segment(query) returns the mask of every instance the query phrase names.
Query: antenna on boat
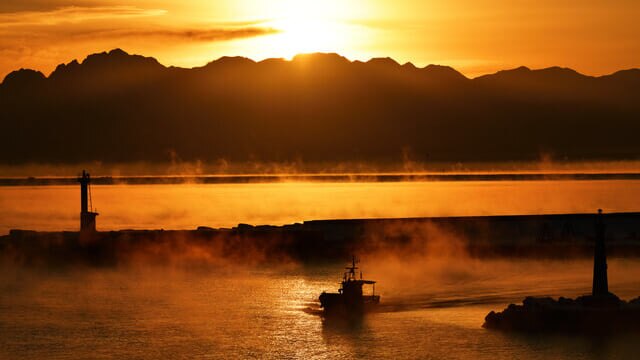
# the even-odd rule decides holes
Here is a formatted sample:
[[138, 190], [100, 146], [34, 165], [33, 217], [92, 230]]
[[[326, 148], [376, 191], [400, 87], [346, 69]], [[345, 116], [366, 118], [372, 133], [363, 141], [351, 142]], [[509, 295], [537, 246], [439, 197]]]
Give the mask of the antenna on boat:
[[355, 270], [359, 268], [355, 265], [360, 262], [359, 261], [354, 254], [353, 256], [352, 254], [352, 266], [344, 268], [349, 272], [345, 272], [345, 278], [348, 280], [356, 280], [357, 276]]
[[355, 270], [359, 268], [355, 265], [360, 262], [359, 261], [353, 254], [352, 259], [352, 265], [351, 267], [347, 267], [344, 269], [350, 270], [350, 273], [355, 273]]

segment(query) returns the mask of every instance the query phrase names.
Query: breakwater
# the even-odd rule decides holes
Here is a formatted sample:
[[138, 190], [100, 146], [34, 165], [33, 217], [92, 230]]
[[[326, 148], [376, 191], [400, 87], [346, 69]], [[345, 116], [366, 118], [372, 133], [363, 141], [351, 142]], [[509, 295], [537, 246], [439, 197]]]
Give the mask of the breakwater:
[[[555, 258], [590, 257], [593, 253], [595, 214], [559, 214], [555, 215], [533, 215], [368, 219], [316, 220], [281, 226], [239, 224], [232, 228], [213, 228], [202, 226], [194, 230], [131, 230], [82, 232], [43, 232], [24, 230], [12, 230], [8, 235], [0, 237], [0, 249], [4, 259], [27, 264], [63, 265], [70, 263], [84, 263], [90, 265], [110, 265], [127, 262], [133, 255], [160, 262], [167, 261], [175, 255], [196, 253], [195, 262], [213, 256], [239, 260], [278, 261], [286, 258], [301, 261], [341, 260], [354, 253], [363, 254], [381, 251], [402, 253], [427, 252], [435, 256], [440, 252], [450, 252], [452, 247], [472, 257], [490, 257], [503, 256]], [[611, 213], [605, 215], [607, 249], [611, 256], [640, 256], [640, 213]]]

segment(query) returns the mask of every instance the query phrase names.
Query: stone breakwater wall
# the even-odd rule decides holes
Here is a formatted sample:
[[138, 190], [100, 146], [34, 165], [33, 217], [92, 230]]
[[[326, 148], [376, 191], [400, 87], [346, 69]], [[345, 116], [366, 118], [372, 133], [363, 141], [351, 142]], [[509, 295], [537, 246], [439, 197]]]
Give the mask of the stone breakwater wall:
[[[160, 262], [171, 261], [174, 255], [183, 255], [207, 257], [222, 257], [234, 260], [258, 259], [263, 262], [290, 259], [298, 261], [344, 260], [354, 253], [363, 254], [379, 251], [404, 251], [408, 249], [431, 252], [436, 255], [442, 249], [454, 245], [471, 257], [487, 257], [506, 256], [549, 258], [592, 257], [596, 214], [561, 214], [557, 215], [533, 215], [380, 219], [319, 220], [281, 226], [257, 226], [241, 224], [235, 227], [218, 229], [203, 227], [192, 230], [135, 230], [99, 231], [90, 233], [68, 232], [41, 232], [25, 230], [12, 230], [8, 235], [0, 236], [0, 259], [27, 264], [65, 264], [78, 262], [93, 265], [108, 265], [121, 263], [134, 255], [156, 260]], [[609, 256], [640, 256], [640, 213], [611, 213], [603, 215], [606, 226], [606, 245]]]

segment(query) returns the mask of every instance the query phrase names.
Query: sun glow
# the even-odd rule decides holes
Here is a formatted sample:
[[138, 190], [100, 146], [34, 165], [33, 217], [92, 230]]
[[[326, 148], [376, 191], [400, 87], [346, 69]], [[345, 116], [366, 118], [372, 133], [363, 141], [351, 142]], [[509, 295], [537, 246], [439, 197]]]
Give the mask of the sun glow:
[[268, 24], [281, 32], [270, 39], [270, 44], [274, 52], [279, 53], [281, 57], [290, 58], [299, 53], [320, 52], [339, 52], [345, 50], [349, 44], [349, 35], [353, 31], [346, 31], [351, 27], [337, 16], [348, 12], [348, 6], [340, 2], [330, 1], [319, 2], [315, 1], [288, 0], [279, 2], [274, 8], [272, 21]]

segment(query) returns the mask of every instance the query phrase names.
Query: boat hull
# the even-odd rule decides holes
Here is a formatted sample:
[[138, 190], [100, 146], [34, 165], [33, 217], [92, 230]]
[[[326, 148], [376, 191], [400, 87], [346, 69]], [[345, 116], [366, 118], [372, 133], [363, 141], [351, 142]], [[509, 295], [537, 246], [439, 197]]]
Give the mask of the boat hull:
[[349, 298], [343, 294], [335, 293], [322, 293], [319, 298], [321, 306], [326, 314], [336, 314], [340, 315], [349, 314], [359, 314], [374, 310], [380, 302], [380, 296], [376, 295], [366, 295], [356, 298]]

